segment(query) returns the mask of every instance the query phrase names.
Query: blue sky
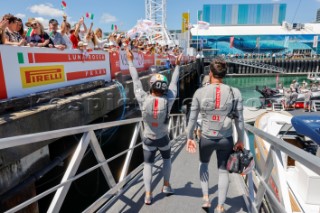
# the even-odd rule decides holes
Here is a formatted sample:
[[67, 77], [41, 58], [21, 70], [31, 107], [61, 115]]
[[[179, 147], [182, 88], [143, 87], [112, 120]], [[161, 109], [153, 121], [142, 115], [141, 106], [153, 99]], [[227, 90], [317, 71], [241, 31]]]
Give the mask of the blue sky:
[[[120, 30], [127, 31], [135, 25], [137, 20], [145, 17], [145, 10], [144, 6], [145, 0], [65, 0], [67, 7], [65, 11], [69, 17], [70, 22], [74, 23], [87, 12], [95, 14], [94, 23], [94, 29], [98, 27], [102, 28], [104, 32], [110, 31], [111, 24], [117, 24]], [[320, 8], [320, 0], [167, 0], [167, 25], [169, 29], [181, 29], [181, 13], [189, 11], [191, 16], [191, 23], [196, 23], [196, 15], [197, 11], [202, 9], [203, 4], [211, 4], [254, 3], [272, 3], [274, 2], [287, 4], [287, 11], [286, 20], [289, 22], [302, 22], [302, 23], [315, 21], [316, 13], [317, 9]], [[46, 23], [52, 18], [56, 18], [61, 23], [63, 12], [61, 8], [61, 0], [14, 0], [5, 4], [3, 3], [0, 8], [0, 14], [11, 13], [22, 18], [25, 23], [28, 17], [35, 17]], [[88, 18], [85, 21], [88, 26], [91, 21]], [[299, 2], [301, 1], [300, 5], [298, 8]]]

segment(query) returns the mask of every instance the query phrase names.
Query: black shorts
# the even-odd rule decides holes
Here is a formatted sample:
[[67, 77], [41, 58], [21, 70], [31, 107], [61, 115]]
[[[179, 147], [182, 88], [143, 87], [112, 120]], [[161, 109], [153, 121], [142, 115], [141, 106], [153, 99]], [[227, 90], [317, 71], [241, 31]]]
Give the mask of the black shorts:
[[199, 144], [199, 152], [200, 162], [205, 163], [209, 163], [212, 154], [215, 149], [216, 151], [218, 164], [218, 168], [221, 169], [226, 169], [226, 165], [229, 157], [230, 155], [233, 151], [233, 145], [234, 147], [233, 139], [232, 137], [216, 139], [207, 139], [203, 137], [201, 137]]
[[169, 139], [168, 135], [165, 136], [159, 139], [154, 140], [147, 138], [146, 137], [143, 141], [143, 146], [144, 162], [149, 163], [154, 163], [156, 151], [159, 150], [161, 155], [163, 159], [170, 159], [171, 155], [170, 139]]

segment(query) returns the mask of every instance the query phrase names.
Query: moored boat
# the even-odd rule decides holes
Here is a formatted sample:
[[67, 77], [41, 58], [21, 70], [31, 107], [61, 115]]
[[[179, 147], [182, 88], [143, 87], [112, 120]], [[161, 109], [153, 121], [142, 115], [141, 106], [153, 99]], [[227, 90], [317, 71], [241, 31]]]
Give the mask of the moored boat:
[[[320, 183], [320, 176], [285, 154], [281, 152], [281, 156], [274, 156], [274, 166], [271, 177], [269, 178], [268, 183], [271, 186], [273, 194], [275, 195], [279, 202], [283, 204], [287, 212], [313, 212], [318, 213], [320, 209], [320, 195], [318, 191]], [[258, 117], [255, 123], [255, 127], [264, 131], [283, 140], [284, 143], [288, 143], [305, 150], [305, 151], [310, 153], [310, 155], [316, 155], [320, 157], [319, 145], [320, 131], [319, 133], [320, 123], [320, 115], [304, 116], [293, 116], [286, 112], [270, 112], [262, 114]], [[270, 144], [261, 138], [256, 136], [254, 139], [254, 144], [256, 155], [256, 165], [258, 170], [263, 170], [270, 148]]]
[[[307, 89], [300, 90], [299, 93], [293, 94], [295, 93], [288, 93], [287, 96], [284, 93], [284, 89], [277, 89], [277, 90], [270, 88], [266, 87], [263, 89], [259, 89], [258, 85], [257, 87], [256, 85], [256, 91], [257, 91], [262, 95], [260, 98], [261, 103], [266, 106], [270, 106], [274, 103], [284, 103], [286, 98], [292, 103], [291, 105], [295, 108], [302, 108], [306, 107], [304, 105], [306, 94], [309, 90]], [[310, 100], [320, 100], [320, 90], [316, 89], [315, 90], [311, 90]]]

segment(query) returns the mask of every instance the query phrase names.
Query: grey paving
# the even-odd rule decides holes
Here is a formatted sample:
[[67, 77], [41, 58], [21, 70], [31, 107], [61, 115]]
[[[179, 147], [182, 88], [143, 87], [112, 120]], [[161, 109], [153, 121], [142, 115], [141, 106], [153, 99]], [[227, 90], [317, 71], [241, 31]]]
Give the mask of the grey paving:
[[[161, 172], [162, 160], [156, 162], [153, 175], [153, 195], [154, 197], [152, 205], [148, 206], [144, 204], [144, 189], [142, 177], [137, 180], [135, 184], [131, 187], [122, 195], [118, 199], [107, 212], [113, 213], [120, 212], [129, 213], [133, 212], [150, 213], [174, 213], [178, 212], [191, 213], [204, 212], [201, 207], [202, 203], [202, 196], [198, 170], [199, 162], [198, 157], [198, 153], [194, 154], [187, 153], [185, 150], [185, 146], [186, 138], [183, 136], [173, 143], [173, 150], [171, 184], [175, 190], [175, 194], [168, 197], [161, 193], [161, 189], [163, 184], [162, 176]], [[245, 203], [243, 198], [243, 194], [239, 185], [238, 179], [233, 173], [230, 177], [231, 181], [225, 207], [229, 213], [238, 212], [247, 212]], [[217, 171], [215, 168], [216, 158], [214, 154], [210, 163], [210, 188], [209, 190], [212, 207], [209, 212], [214, 212], [214, 208], [217, 204]]]

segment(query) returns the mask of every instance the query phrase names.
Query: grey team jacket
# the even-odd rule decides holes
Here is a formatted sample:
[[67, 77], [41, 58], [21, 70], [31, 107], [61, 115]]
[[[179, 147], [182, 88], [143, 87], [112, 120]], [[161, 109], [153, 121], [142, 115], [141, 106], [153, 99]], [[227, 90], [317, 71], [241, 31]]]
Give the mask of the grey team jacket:
[[[234, 107], [235, 120], [234, 118], [236, 128], [238, 135], [238, 140], [243, 142], [244, 132], [243, 105], [240, 91], [236, 88], [231, 88], [230, 86], [223, 84], [210, 84], [210, 85], [200, 88], [196, 91], [193, 97], [187, 132], [188, 139], [193, 139], [193, 133], [196, 126], [198, 114], [200, 113], [202, 118], [201, 133], [203, 137], [210, 139], [215, 139], [224, 137], [228, 137], [232, 136], [232, 119], [228, 116]], [[236, 101], [232, 102], [233, 98]]]
[[153, 140], [161, 138], [168, 134], [168, 124], [165, 124], [166, 117], [170, 112], [177, 94], [177, 83], [179, 79], [179, 72], [180, 66], [176, 66], [171, 79], [167, 94], [163, 96], [159, 97], [152, 96], [149, 92], [144, 91], [136, 69], [134, 66], [132, 61], [129, 61], [129, 70], [133, 81], [134, 89], [134, 93], [142, 113], [142, 117], [144, 122], [144, 137], [146, 137]]

